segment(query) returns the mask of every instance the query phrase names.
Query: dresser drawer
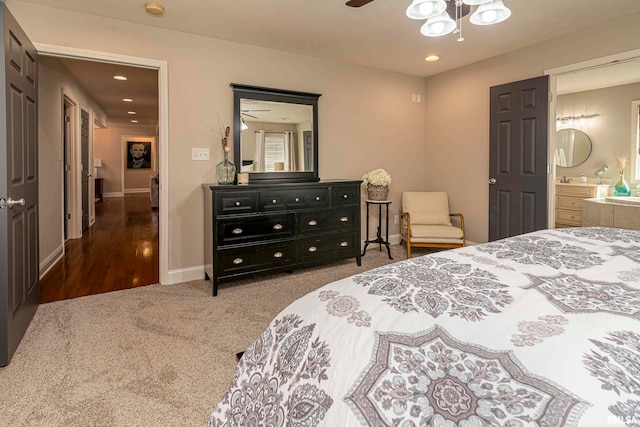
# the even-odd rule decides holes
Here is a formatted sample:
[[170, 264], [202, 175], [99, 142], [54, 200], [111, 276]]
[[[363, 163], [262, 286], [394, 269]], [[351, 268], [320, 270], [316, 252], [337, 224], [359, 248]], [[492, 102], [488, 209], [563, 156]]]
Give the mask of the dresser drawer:
[[303, 262], [333, 257], [342, 253], [347, 254], [359, 253], [360, 248], [357, 235], [353, 233], [345, 234], [333, 235], [302, 239], [297, 242], [298, 261]]
[[346, 185], [344, 186], [336, 186], [332, 188], [331, 192], [331, 196], [332, 206], [341, 206], [356, 205], [361, 203], [360, 196], [359, 185]]
[[562, 197], [561, 196], [556, 198], [556, 208], [560, 209], [579, 211], [583, 210], [582, 209], [583, 199], [580, 198]]
[[288, 210], [295, 209], [318, 208], [329, 207], [329, 189], [324, 186], [319, 188], [292, 188], [284, 190], [266, 190], [260, 192], [259, 205], [261, 211], [270, 211], [287, 209]]
[[230, 191], [217, 193], [215, 199], [215, 215], [238, 214], [257, 212], [258, 200], [258, 195], [256, 191]]
[[294, 247], [293, 242], [282, 242], [283, 243], [247, 246], [239, 248], [227, 249], [220, 249], [218, 259], [219, 265], [215, 267], [219, 275], [226, 275], [258, 270], [285, 265], [294, 262]]
[[356, 225], [358, 211], [357, 207], [346, 208], [308, 211], [297, 213], [298, 217], [297, 225], [298, 223], [297, 233], [301, 235], [307, 235], [320, 232], [335, 231], [352, 231]]
[[597, 188], [593, 187], [573, 186], [561, 185], [556, 185], [556, 196], [566, 196], [582, 198], [591, 198], [596, 196]]
[[556, 209], [556, 223], [575, 226], [582, 226], [582, 211], [576, 211], [560, 209]]
[[293, 236], [295, 231], [295, 213], [274, 214], [259, 215], [248, 217], [241, 217], [225, 218], [217, 220], [218, 242], [219, 245], [225, 245], [245, 242], [260, 241]]

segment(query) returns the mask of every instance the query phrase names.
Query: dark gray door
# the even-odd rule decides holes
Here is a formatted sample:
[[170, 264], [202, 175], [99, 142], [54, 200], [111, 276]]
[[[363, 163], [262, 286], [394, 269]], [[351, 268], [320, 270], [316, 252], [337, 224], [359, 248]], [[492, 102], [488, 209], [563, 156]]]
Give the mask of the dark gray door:
[[0, 186], [0, 366], [7, 365], [18, 346], [38, 306], [39, 299], [38, 217], [37, 106], [37, 54], [34, 47], [6, 7], [5, 3], [0, 3], [0, 23], [4, 37], [0, 75], [4, 76], [0, 101]]
[[82, 169], [81, 173], [82, 199], [82, 230], [83, 232], [88, 229], [89, 225], [89, 177], [90, 177], [88, 165], [89, 165], [89, 115], [87, 111], [81, 109], [81, 157]]
[[548, 75], [537, 78], [514, 82], [490, 88], [490, 145], [489, 234], [490, 241], [541, 229], [547, 228], [547, 179]]

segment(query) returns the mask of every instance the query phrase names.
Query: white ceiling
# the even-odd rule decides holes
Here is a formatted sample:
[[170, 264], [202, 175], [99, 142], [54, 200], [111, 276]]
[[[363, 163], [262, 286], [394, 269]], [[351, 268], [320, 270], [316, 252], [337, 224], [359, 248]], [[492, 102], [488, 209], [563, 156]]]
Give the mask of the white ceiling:
[[[483, 27], [470, 24], [467, 17], [463, 19], [465, 42], [459, 43], [454, 35], [437, 38], [426, 38], [418, 32], [423, 22], [408, 19], [404, 13], [411, 0], [376, 0], [360, 8], [347, 7], [344, 0], [159, 0], [165, 7], [164, 18], [152, 17], [144, 12], [144, 0], [21, 0], [27, 2], [110, 18], [208, 36], [221, 39], [389, 70], [417, 76], [428, 76], [502, 54], [520, 48], [640, 12], [640, 0], [503, 0], [512, 11], [511, 19], [493, 26]], [[442, 59], [434, 63], [425, 63], [424, 56], [437, 53]]]
[[[512, 11], [511, 19], [493, 26], [481, 27], [470, 24], [467, 16], [463, 20], [464, 42], [457, 42], [454, 34], [438, 38], [426, 38], [418, 32], [423, 22], [408, 19], [404, 13], [411, 0], [376, 0], [360, 8], [347, 7], [344, 0], [159, 0], [165, 7], [165, 15], [161, 19], [144, 13], [144, 0], [19, 0], [25, 2], [211, 37], [333, 60], [341, 61], [418, 76], [426, 77], [547, 40], [640, 12], [640, 0], [502, 0]], [[124, 97], [134, 98], [141, 124], [144, 111], [154, 110], [144, 123], [157, 121], [157, 77], [155, 71], [140, 69], [139, 73], [129, 67], [71, 60], [62, 60], [70, 71], [92, 95], [109, 116], [110, 121], [130, 121], [120, 99]], [[124, 85], [115, 84], [111, 77], [118, 68], [127, 68], [132, 78]], [[424, 57], [430, 54], [437, 54], [442, 58], [436, 62], [425, 62]], [[586, 89], [564, 88], [561, 80], [559, 88], [565, 92]], [[588, 84], [594, 77], [585, 75], [585, 80]], [[128, 86], [131, 92], [120, 91]]]
[[615, 86], [640, 82], [640, 60], [636, 59], [630, 61], [610, 64], [586, 70], [566, 74], [558, 76], [556, 93], [560, 95]]

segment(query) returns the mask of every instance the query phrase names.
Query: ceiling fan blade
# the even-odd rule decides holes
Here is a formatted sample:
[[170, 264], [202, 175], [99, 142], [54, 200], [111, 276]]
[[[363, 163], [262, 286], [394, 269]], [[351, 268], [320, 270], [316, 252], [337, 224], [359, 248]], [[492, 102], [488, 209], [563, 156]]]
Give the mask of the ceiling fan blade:
[[374, 0], [350, 0], [346, 2], [346, 5], [351, 7], [355, 7], [355, 8], [363, 6], [373, 1]]

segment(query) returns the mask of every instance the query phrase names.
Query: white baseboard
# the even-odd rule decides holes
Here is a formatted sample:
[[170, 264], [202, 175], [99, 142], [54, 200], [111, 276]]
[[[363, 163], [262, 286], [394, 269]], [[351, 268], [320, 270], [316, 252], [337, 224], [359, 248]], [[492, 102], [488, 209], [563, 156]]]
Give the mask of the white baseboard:
[[150, 193], [150, 188], [132, 188], [130, 189], [125, 189], [124, 192], [125, 194], [142, 193]]
[[205, 276], [205, 268], [203, 264], [202, 266], [198, 266], [181, 269], [171, 270], [168, 273], [168, 281], [167, 285], [171, 285], [185, 282], [199, 280], [203, 280]]
[[[392, 245], [396, 245], [400, 244], [401, 240], [401, 235], [399, 234], [389, 235], [389, 243]], [[361, 248], [363, 248], [365, 244], [365, 240], [361, 240]], [[375, 239], [376, 237], [374, 234], [373, 236], [369, 236], [369, 239]], [[384, 235], [383, 238], [385, 237]]]
[[104, 193], [102, 198], [124, 197], [124, 193], [120, 192], [108, 192], [110, 193]]
[[64, 245], [60, 245], [59, 247], [54, 250], [51, 254], [40, 263], [39, 268], [39, 274], [40, 278], [44, 277], [57, 262], [63, 258], [64, 254]]

